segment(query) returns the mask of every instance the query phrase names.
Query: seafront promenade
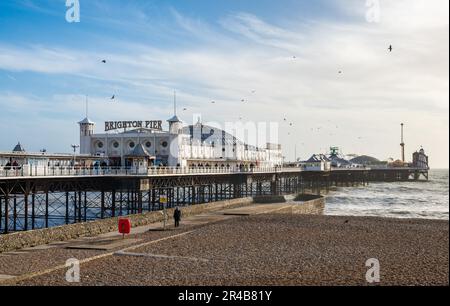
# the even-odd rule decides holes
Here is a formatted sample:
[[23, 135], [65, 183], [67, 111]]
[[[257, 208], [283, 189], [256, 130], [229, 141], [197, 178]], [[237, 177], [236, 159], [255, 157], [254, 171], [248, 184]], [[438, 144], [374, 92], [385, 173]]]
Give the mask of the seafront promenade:
[[[89, 285], [233, 285], [448, 285], [448, 221], [414, 220], [399, 220], [378, 218], [334, 217], [286, 213], [287, 203], [274, 204], [250, 204], [243, 207], [218, 210], [190, 216], [183, 219], [181, 228], [175, 229], [170, 221], [163, 232], [161, 222], [134, 228], [133, 233], [124, 240], [115, 232], [89, 237], [57, 242], [0, 254], [0, 285], [61, 285], [66, 286]], [[369, 284], [366, 279], [366, 260], [375, 258], [379, 261], [381, 270], [380, 283]], [[67, 259], [77, 259], [80, 264], [80, 282], [67, 282]]]

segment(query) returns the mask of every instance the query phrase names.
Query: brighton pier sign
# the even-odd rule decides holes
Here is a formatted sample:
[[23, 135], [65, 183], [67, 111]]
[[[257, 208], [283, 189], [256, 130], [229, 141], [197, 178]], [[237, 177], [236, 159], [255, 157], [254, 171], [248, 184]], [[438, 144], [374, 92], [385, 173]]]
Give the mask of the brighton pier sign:
[[109, 121], [105, 122], [105, 131], [117, 130], [118, 129], [140, 128], [144, 128], [162, 131], [162, 121], [152, 120], [154, 121]]

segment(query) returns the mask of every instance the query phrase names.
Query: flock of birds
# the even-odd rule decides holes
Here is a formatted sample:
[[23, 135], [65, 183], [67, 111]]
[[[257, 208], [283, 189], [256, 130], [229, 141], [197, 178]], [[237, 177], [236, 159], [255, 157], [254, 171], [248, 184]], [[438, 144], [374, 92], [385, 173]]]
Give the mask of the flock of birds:
[[[289, 121], [287, 118], [284, 118], [283, 121], [288, 127], [292, 128], [294, 125], [294, 123]], [[315, 129], [311, 127], [311, 132], [315, 131], [320, 132], [323, 128], [324, 127], [319, 127]], [[393, 52], [393, 46], [389, 44], [388, 50], [389, 52]], [[112, 101], [116, 100], [116, 94], [113, 94], [110, 99]], [[242, 97], [241, 102], [244, 103], [248, 101], [248, 100]], [[104, 59], [100, 61], [103, 62], [101, 63], [106, 64], [108, 60]], [[337, 74], [343, 74], [343, 70], [339, 70]], [[212, 100], [210, 104], [216, 104], [216, 100]], [[257, 90], [253, 90], [252, 89], [251, 94], [255, 94]], [[188, 111], [188, 108], [184, 107], [182, 111]], [[362, 137], [358, 137], [358, 140], [362, 140], [364, 138]], [[330, 132], [329, 136], [334, 136], [334, 134]], [[241, 120], [244, 118], [240, 115], [239, 120]], [[293, 59], [297, 59], [297, 57], [293, 55]], [[336, 129], [340, 128], [336, 124]], [[291, 135], [291, 132], [288, 132], [288, 135]], [[304, 143], [301, 144], [304, 145]]]

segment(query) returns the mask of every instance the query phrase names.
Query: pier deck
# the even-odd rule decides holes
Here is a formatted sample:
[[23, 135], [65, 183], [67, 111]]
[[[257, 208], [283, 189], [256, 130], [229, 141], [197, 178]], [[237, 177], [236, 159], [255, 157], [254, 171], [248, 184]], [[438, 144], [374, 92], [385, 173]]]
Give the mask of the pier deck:
[[[356, 186], [378, 181], [393, 182], [415, 179], [426, 170], [407, 168], [377, 169], [334, 169], [330, 171], [303, 171], [299, 168], [258, 168], [243, 170], [233, 169], [195, 169], [155, 168], [134, 171], [127, 169], [85, 169], [70, 173], [70, 169], [51, 172], [46, 170], [34, 173], [43, 173], [47, 175], [20, 175], [0, 177], [0, 233], [6, 234], [12, 232], [51, 227], [57, 225], [69, 224], [158, 210], [164, 207], [186, 206], [254, 196], [302, 193], [306, 190], [319, 194], [334, 186]], [[163, 203], [162, 198], [166, 199], [168, 203]]]

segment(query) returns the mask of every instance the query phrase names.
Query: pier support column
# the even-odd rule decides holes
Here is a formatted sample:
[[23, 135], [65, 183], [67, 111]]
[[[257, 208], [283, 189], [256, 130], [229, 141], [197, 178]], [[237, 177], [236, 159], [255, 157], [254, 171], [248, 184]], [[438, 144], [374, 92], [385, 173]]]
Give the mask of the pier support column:
[[24, 223], [23, 230], [27, 231], [28, 229], [28, 208], [29, 210], [28, 203], [28, 194], [27, 192], [24, 196]]
[[49, 226], [49, 194], [47, 190], [45, 193], [45, 228], [48, 228]]
[[13, 195], [13, 230], [14, 232], [17, 231], [17, 200], [16, 195]]
[[101, 191], [101, 212], [100, 210], [101, 219], [104, 219], [105, 205], [105, 195], [104, 191]]
[[69, 224], [69, 192], [66, 192], [65, 214], [65, 223], [68, 224]]
[[111, 216], [114, 217], [116, 216], [116, 190], [113, 190], [111, 194], [111, 202], [112, 200], [111, 207]]
[[5, 210], [4, 217], [4, 233], [7, 234], [9, 229], [9, 196], [10, 195], [6, 194], [4, 199], [5, 205], [5, 207], [4, 212]]
[[35, 230], [34, 229], [34, 225], [36, 218], [36, 190], [33, 190], [31, 196], [31, 229]]
[[2, 198], [0, 195], [0, 231], [2, 227], [3, 210], [2, 203]]

